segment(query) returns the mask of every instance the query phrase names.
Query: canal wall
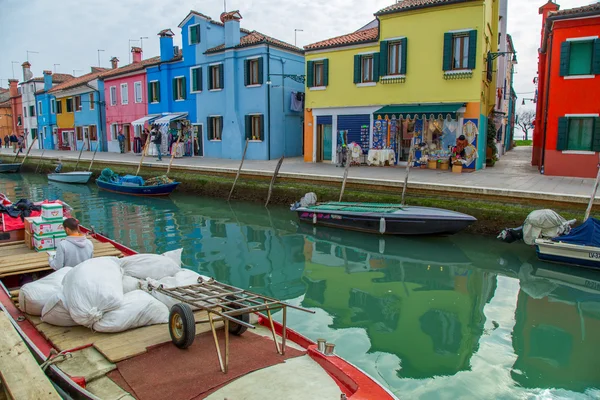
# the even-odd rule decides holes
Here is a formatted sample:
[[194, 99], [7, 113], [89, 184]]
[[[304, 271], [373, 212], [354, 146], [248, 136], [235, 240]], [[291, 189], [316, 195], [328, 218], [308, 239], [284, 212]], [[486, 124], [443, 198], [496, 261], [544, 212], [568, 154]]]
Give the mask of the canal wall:
[[[415, 187], [409, 183], [406, 201], [408, 205], [436, 207], [457, 211], [472, 215], [478, 219], [477, 223], [468, 229], [471, 233], [494, 235], [506, 227], [520, 226], [531, 211], [542, 208], [552, 208], [568, 219], [582, 219], [586, 204], [582, 202], [558, 201], [556, 197], [550, 199], [541, 197], [535, 198], [499, 195], [491, 193], [473, 193], [456, 190], [450, 190], [446, 187], [438, 189]], [[182, 183], [177, 190], [198, 195], [219, 198], [227, 198], [237, 171], [210, 170], [204, 169], [200, 171], [173, 165], [169, 177]], [[277, 179], [271, 198], [271, 204], [289, 205], [300, 199], [306, 192], [315, 192], [321, 201], [338, 200], [341, 186], [341, 179], [315, 179], [309, 180], [287, 175]], [[343, 201], [365, 201], [399, 203], [401, 199], [402, 187], [348, 180]], [[272, 175], [249, 171], [242, 171], [232, 198], [238, 200], [265, 203]], [[119, 165], [105, 161], [95, 161], [92, 168], [94, 177], [98, 176], [104, 168], [110, 168], [117, 174], [134, 174], [139, 163], [123, 163]], [[30, 157], [22, 168], [23, 172], [34, 172], [38, 167], [38, 173], [45, 174], [54, 170], [56, 159]], [[164, 174], [167, 163], [157, 166], [143, 165], [140, 171], [140, 175], [147, 178]], [[63, 158], [63, 172], [75, 170], [76, 161]], [[82, 161], [77, 168], [87, 170], [89, 165], [88, 161]], [[13, 157], [0, 155], [2, 162], [11, 162]]]

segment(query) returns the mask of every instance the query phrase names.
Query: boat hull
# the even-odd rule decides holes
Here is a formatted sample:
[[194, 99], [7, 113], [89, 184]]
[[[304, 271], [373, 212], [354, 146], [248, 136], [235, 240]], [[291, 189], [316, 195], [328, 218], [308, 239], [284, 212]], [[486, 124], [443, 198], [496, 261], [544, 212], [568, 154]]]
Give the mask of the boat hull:
[[11, 173], [18, 172], [20, 169], [21, 165], [20, 163], [18, 164], [0, 164], [0, 173]]
[[92, 172], [87, 172], [74, 172], [58, 173], [54, 173], [48, 174], [48, 180], [51, 181], [63, 183], [81, 184], [85, 184], [89, 182], [90, 178], [91, 178]]
[[153, 186], [132, 186], [110, 183], [98, 180], [96, 180], [96, 183], [99, 188], [111, 192], [129, 195], [146, 196], [168, 196], [173, 192], [180, 183], [176, 182], [168, 184]]
[[600, 269], [600, 248], [589, 246], [578, 245], [566, 243], [556, 242], [545, 239], [538, 239], [535, 243], [537, 256], [541, 260], [596, 269]]

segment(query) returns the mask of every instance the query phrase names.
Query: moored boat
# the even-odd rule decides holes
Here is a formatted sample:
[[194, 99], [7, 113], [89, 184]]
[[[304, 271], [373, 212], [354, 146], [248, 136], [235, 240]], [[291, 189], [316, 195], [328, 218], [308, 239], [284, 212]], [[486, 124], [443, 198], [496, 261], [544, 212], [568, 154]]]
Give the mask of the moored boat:
[[91, 177], [92, 172], [86, 171], [75, 171], [71, 172], [57, 173], [52, 173], [48, 174], [48, 180], [51, 181], [63, 183], [84, 184], [88, 183]]
[[107, 182], [96, 179], [96, 183], [99, 188], [104, 190], [116, 193], [131, 195], [146, 196], [168, 196], [175, 190], [180, 183], [178, 182], [148, 186], [125, 184], [114, 182]]
[[0, 173], [6, 173], [17, 172], [20, 170], [21, 164], [22, 163], [0, 163]]

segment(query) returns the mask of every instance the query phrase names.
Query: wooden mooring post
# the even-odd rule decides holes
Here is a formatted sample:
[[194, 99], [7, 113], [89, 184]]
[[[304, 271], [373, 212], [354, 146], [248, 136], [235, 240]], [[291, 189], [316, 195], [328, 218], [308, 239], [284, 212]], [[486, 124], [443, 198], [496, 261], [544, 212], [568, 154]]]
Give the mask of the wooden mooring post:
[[137, 169], [135, 176], [138, 176], [139, 173], [142, 165], [143, 160], [147, 152], [149, 144], [150, 144], [150, 136], [148, 136], [148, 138], [142, 151], [140, 162]]
[[270, 183], [267, 200], [266, 199], [265, 207], [267, 207], [270, 200], [272, 194], [272, 190], [278, 174], [283, 162], [284, 158], [284, 156], [282, 156], [278, 162]]
[[45, 149], [43, 149], [43, 150], [37, 165], [36, 168], [35, 173], [37, 174], [42, 162], [45, 151]]
[[344, 175], [341, 190], [339, 198], [339, 202], [343, 201], [342, 200], [346, 185], [346, 183], [349, 171], [349, 168], [351, 164], [351, 162], [349, 158], [347, 158], [347, 164], [344, 173]]
[[248, 146], [249, 141], [247, 138], [240, 165], [238, 170], [233, 184], [228, 197], [229, 202], [233, 192], [236, 184], [241, 172], [245, 157]]
[[411, 165], [413, 162], [414, 155], [415, 137], [413, 136], [411, 143], [411, 147], [409, 152], [409, 156], [406, 169], [405, 178], [403, 186], [401, 201], [401, 205], [404, 206], [405, 204], [405, 196], [407, 188], [410, 169]]
[[166, 175], [168, 176], [169, 173], [177, 150], [178, 144], [180, 143], [181, 135], [182, 134], [179, 134], [176, 143], [172, 146], [171, 151], [171, 157], [169, 165], [167, 171]]
[[88, 168], [88, 172], [91, 171], [92, 166], [97, 152], [99, 147], [99, 143], [97, 143], [97, 145], [92, 157], [90, 164]]
[[82, 156], [83, 151], [85, 147], [85, 143], [83, 143], [79, 155], [76, 165], [74, 169], [74, 171], [76, 171], [79, 163]]
[[[32, 142], [29, 147], [26, 154], [25, 155], [23, 161], [21, 162], [21, 166], [23, 166], [28, 157], [33, 146], [37, 140], [37, 136]], [[18, 153], [17, 154], [18, 156]]]

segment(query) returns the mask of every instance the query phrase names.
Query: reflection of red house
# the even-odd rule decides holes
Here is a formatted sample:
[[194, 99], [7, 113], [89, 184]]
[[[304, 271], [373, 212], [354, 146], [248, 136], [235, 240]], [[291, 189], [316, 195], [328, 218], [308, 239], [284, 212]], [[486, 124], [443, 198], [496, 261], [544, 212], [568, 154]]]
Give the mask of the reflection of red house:
[[534, 132], [532, 165], [537, 165], [544, 174], [551, 175], [590, 177], [596, 177], [600, 148], [600, 102], [597, 97], [600, 90], [600, 3], [559, 11], [559, 5], [549, 2], [539, 9], [543, 17], [541, 46], [539, 54], [538, 71], [538, 99]]

